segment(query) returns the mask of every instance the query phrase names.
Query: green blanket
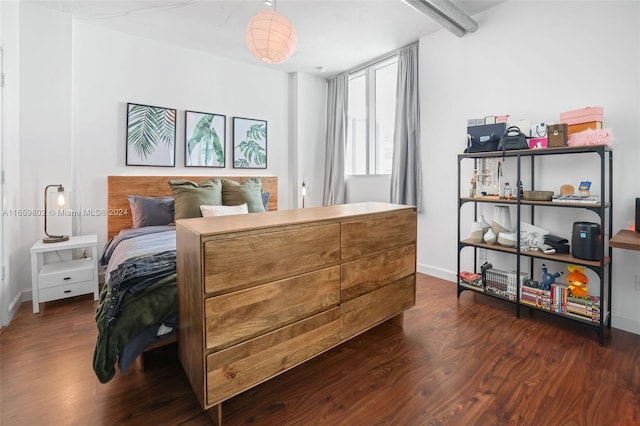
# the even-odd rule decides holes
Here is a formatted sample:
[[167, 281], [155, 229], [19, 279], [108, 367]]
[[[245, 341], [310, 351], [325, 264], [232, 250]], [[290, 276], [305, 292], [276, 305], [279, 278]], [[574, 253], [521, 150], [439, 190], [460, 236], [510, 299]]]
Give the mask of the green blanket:
[[122, 312], [115, 324], [109, 327], [105, 327], [104, 321], [111, 294], [111, 287], [108, 282], [104, 285], [100, 295], [99, 305], [95, 315], [98, 331], [98, 336], [94, 353], [93, 364], [94, 370], [101, 383], [105, 383], [112, 379], [115, 374], [115, 365], [118, 355], [128, 341], [149, 326], [160, 323], [169, 317], [177, 313], [177, 275], [174, 273], [159, 280], [146, 288], [138, 295], [127, 294], [122, 305]]

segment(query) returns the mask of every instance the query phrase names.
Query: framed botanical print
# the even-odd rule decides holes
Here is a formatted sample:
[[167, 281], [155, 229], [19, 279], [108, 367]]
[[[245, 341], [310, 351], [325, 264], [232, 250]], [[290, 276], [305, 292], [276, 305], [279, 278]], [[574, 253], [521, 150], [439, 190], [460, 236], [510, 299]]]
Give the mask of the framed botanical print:
[[233, 168], [263, 169], [267, 169], [267, 121], [261, 120], [238, 117], [233, 117]]
[[185, 111], [185, 166], [190, 167], [206, 167], [225, 168], [226, 136], [226, 116], [217, 114], [191, 111]]
[[176, 116], [176, 109], [131, 103], [127, 103], [126, 164], [130, 166], [154, 166], [175, 167]]

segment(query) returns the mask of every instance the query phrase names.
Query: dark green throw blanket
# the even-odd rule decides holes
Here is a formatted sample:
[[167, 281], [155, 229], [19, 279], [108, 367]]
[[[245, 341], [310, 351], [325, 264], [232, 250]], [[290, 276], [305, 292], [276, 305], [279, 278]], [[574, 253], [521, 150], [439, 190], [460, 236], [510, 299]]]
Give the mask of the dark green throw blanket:
[[99, 305], [95, 317], [99, 333], [96, 343], [93, 362], [94, 370], [100, 382], [105, 383], [112, 379], [115, 374], [115, 365], [118, 355], [127, 342], [147, 327], [162, 322], [177, 312], [176, 294], [177, 290], [176, 273], [174, 272], [157, 280], [135, 294], [129, 293], [123, 298], [116, 321], [112, 321], [110, 325], [106, 324], [105, 320], [112, 294], [112, 287], [110, 281], [106, 283], [101, 291]]

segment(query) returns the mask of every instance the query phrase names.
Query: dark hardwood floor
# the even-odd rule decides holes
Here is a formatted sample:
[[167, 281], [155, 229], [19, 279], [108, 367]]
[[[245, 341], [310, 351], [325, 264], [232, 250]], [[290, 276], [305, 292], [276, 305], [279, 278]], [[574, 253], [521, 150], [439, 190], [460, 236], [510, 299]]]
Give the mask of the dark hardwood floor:
[[[640, 336], [614, 329], [606, 336], [604, 348], [598, 345], [595, 331], [570, 321], [525, 309], [521, 319], [514, 317], [514, 305], [467, 291], [457, 300], [454, 284], [419, 274], [416, 306], [405, 313], [405, 329], [385, 323], [326, 353], [224, 403], [222, 424], [291, 425], [497, 425], [640, 425]], [[105, 384], [100, 384], [91, 369], [96, 333], [93, 317], [94, 303], [89, 295], [74, 299], [43, 304], [39, 315], [32, 315], [30, 302], [22, 305], [18, 314], [0, 336], [0, 425], [113, 425], [122, 424], [193, 425], [208, 424], [208, 418], [202, 412], [179, 363], [175, 345], [154, 350], [146, 357], [146, 372], [133, 369]]]

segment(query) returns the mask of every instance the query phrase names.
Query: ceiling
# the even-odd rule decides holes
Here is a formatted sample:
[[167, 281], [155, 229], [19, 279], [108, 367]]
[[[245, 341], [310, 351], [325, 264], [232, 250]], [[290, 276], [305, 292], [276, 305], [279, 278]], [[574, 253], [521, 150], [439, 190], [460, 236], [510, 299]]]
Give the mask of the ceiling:
[[[135, 1], [101, 0], [45, 0], [33, 2], [71, 15], [81, 21], [138, 36], [175, 44], [185, 47], [288, 72], [300, 72], [329, 76], [354, 67], [412, 42], [441, 28], [436, 22], [399, 0], [281, 0], [274, 2], [278, 12], [288, 17], [296, 28], [298, 39], [296, 51], [287, 62], [277, 65], [263, 64], [251, 55], [244, 42], [244, 30], [251, 16], [269, 7], [261, 0], [142, 0]], [[478, 1], [454, 1], [466, 14], [473, 15], [494, 6], [504, 0]]]

